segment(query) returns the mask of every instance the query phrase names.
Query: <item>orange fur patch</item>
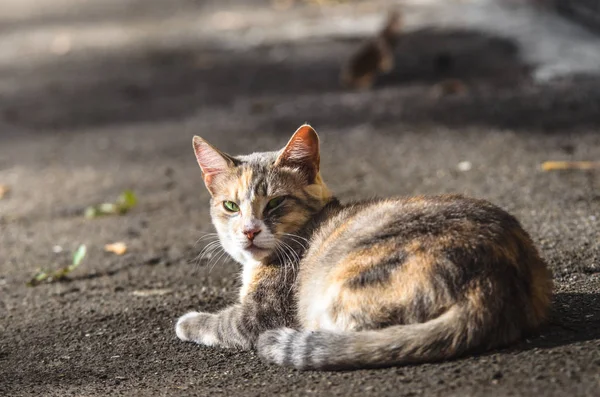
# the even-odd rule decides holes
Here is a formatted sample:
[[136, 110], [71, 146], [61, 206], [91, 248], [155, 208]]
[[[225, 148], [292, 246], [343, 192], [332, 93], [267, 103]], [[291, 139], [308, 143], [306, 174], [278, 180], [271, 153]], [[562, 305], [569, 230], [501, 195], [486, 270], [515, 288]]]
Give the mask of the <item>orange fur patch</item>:
[[252, 293], [256, 291], [262, 281], [267, 279], [276, 277], [278, 270], [276, 267], [272, 266], [258, 265], [253, 271], [250, 280], [248, 284], [243, 286], [240, 292], [240, 298], [242, 302], [247, 295]]
[[[388, 283], [368, 285], [363, 288], [351, 288], [345, 283], [371, 267], [376, 266], [382, 259], [392, 255], [397, 248], [394, 244], [381, 245], [364, 250], [356, 254], [352, 254], [338, 266], [339, 269], [332, 274], [331, 282], [340, 285], [340, 292], [331, 309], [331, 315], [334, 320], [346, 316], [359, 316], [368, 318], [376, 322], [382, 321], [389, 316], [390, 309], [408, 306], [418, 295], [431, 291], [431, 270], [435, 262], [434, 258], [423, 252], [421, 246], [416, 242], [405, 247], [409, 254], [406, 260], [391, 273]], [[446, 302], [440, 302], [438, 310], [431, 309], [433, 313], [445, 307]], [[433, 302], [435, 297], [430, 297]]]

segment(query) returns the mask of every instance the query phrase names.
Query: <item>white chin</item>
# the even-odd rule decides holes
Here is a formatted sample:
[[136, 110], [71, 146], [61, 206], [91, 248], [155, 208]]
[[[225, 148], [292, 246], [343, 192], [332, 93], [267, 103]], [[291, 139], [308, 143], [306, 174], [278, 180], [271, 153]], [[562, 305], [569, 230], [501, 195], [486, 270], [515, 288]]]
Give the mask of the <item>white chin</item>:
[[263, 259], [269, 255], [270, 251], [266, 249], [262, 249], [253, 248], [249, 249], [244, 249], [244, 252], [246, 256], [250, 258], [255, 260], [259, 260]]

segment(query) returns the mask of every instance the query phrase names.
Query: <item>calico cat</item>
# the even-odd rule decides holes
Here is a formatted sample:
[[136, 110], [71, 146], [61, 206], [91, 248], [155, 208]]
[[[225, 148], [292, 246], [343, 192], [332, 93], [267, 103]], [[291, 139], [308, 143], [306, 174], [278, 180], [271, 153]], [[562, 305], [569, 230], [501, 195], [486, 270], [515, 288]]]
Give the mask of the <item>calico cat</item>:
[[341, 70], [340, 81], [342, 85], [350, 88], [363, 89], [370, 88], [373, 84], [378, 74], [390, 72], [394, 66], [394, 48], [397, 42], [401, 27], [401, 14], [397, 11], [392, 11], [389, 15], [382, 29], [375, 38], [367, 41], [359, 47], [356, 53], [355, 52]]
[[377, 367], [450, 359], [467, 353], [506, 345], [537, 329], [548, 314], [552, 287], [551, 275], [528, 235], [513, 216], [486, 201], [454, 195], [384, 199], [342, 204], [330, 193], [319, 172], [319, 138], [310, 125], [302, 125], [282, 150], [234, 157], [221, 152], [199, 137], [193, 139], [194, 150], [211, 198], [211, 216], [224, 250], [243, 266], [239, 302], [215, 314], [192, 312], [180, 317], [176, 325], [176, 334], [182, 340], [212, 346], [255, 348], [264, 360], [301, 369], [343, 369]]

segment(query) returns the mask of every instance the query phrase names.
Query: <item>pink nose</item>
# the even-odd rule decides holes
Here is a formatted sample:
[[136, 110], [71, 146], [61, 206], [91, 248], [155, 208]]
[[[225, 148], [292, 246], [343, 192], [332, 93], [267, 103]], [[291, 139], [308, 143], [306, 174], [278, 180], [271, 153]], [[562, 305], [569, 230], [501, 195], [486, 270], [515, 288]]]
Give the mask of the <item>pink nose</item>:
[[256, 236], [261, 232], [261, 229], [245, 229], [243, 232], [250, 241], [253, 241]]

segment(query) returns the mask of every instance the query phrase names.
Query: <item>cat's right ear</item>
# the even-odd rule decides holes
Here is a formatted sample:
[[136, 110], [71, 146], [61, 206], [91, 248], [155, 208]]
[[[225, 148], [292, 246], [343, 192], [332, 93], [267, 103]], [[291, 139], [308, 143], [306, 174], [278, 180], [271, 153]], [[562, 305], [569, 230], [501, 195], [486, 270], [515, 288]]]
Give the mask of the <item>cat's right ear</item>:
[[319, 139], [315, 130], [309, 124], [305, 124], [298, 128], [285, 147], [280, 153], [275, 163], [276, 166], [286, 166], [300, 170], [306, 175], [308, 182], [312, 184], [319, 172], [320, 155], [319, 150]]
[[212, 192], [211, 187], [215, 177], [220, 174], [226, 172], [235, 166], [235, 160], [226, 154], [215, 148], [199, 136], [194, 136], [193, 141], [193, 147], [197, 161], [201, 169], [206, 187]]

